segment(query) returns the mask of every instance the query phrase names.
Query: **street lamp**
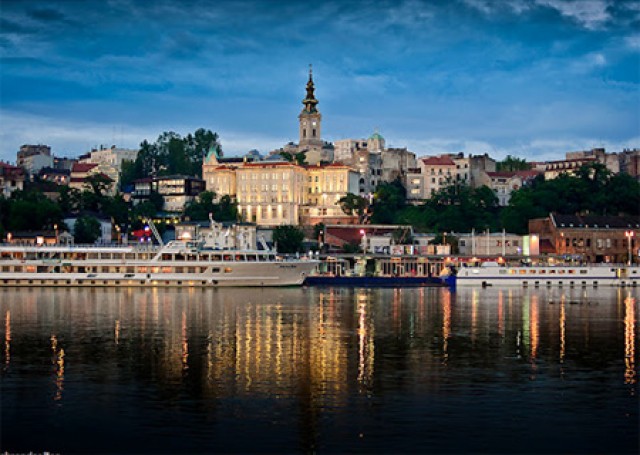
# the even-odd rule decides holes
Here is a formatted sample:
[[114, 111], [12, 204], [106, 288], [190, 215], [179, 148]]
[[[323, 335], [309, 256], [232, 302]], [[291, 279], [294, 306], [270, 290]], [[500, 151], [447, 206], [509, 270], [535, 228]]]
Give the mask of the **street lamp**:
[[632, 245], [631, 247], [632, 239], [635, 235], [634, 231], [630, 230], [631, 231], [625, 231], [625, 237], [627, 237], [628, 245], [628, 265], [632, 265]]
[[54, 224], [55, 238], [55, 243], [58, 244], [58, 225], [56, 224]]

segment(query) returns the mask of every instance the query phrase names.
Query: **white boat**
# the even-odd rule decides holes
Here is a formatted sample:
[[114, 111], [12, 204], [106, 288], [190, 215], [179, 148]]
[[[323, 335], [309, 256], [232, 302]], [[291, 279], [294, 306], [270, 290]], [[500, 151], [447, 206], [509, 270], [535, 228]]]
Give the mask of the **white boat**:
[[517, 266], [501, 264], [494, 262], [485, 262], [475, 266], [461, 266], [456, 273], [456, 286], [565, 286], [569, 287], [594, 286], [636, 286], [640, 284], [640, 267], [615, 264], [565, 265], [521, 265]]
[[271, 251], [205, 249], [195, 242], [174, 241], [160, 247], [130, 246], [36, 246], [0, 245], [0, 287], [13, 286], [35, 287], [40, 286], [91, 286], [165, 286], [196, 287], [251, 286], [288, 286], [301, 285], [307, 276], [316, 268], [318, 261], [304, 257], [288, 258], [280, 256]]

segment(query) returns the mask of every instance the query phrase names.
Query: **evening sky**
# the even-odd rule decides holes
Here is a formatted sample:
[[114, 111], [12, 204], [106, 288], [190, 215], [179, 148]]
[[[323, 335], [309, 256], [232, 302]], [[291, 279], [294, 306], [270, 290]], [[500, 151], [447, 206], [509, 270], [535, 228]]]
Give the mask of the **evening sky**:
[[419, 156], [444, 152], [487, 153], [498, 159], [509, 154], [531, 160], [562, 158], [565, 152], [604, 146], [610, 151], [640, 146], [640, 2], [604, 0], [566, 1], [560, 0], [342, 1], [148, 1], [118, 0], [84, 1], [0, 1], [0, 160], [13, 161], [20, 145], [33, 142], [51, 145], [56, 156], [76, 156], [102, 144], [136, 148], [143, 139], [154, 141], [163, 130], [185, 134], [201, 127], [218, 132], [225, 155], [238, 155], [255, 148], [264, 153], [298, 138], [297, 121], [309, 68], [312, 63], [325, 140], [368, 137], [377, 127], [389, 146], [407, 147]]

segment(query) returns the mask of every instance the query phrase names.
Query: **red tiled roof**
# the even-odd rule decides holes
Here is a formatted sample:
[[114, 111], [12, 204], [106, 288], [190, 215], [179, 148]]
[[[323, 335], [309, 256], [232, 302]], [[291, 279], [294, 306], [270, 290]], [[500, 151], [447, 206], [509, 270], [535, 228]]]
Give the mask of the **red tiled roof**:
[[486, 172], [489, 177], [495, 178], [502, 177], [509, 178], [513, 177], [517, 175], [517, 172], [509, 171], [500, 171], [496, 172]]
[[270, 168], [278, 166], [281, 167], [285, 166], [289, 166], [302, 167], [289, 162], [284, 162], [274, 161], [272, 162], [249, 162], [244, 164], [244, 167], [265, 168]]
[[443, 156], [433, 156], [425, 158], [422, 158], [422, 160], [425, 165], [444, 165], [455, 166], [454, 162], [450, 157], [446, 155], [441, 155]]
[[87, 172], [97, 166], [97, 164], [87, 163], [74, 163], [71, 172], [78, 173]]

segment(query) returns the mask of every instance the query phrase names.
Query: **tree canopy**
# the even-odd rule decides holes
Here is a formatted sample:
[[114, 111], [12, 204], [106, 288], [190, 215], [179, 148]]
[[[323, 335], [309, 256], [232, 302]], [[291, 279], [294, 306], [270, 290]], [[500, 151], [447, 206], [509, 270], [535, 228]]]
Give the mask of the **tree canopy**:
[[283, 225], [275, 228], [273, 232], [273, 240], [277, 247], [277, 251], [281, 253], [295, 253], [303, 251], [303, 247], [304, 233], [301, 228], [291, 225]]

